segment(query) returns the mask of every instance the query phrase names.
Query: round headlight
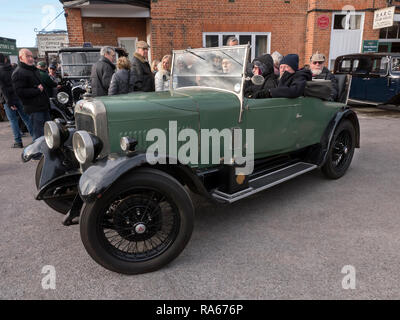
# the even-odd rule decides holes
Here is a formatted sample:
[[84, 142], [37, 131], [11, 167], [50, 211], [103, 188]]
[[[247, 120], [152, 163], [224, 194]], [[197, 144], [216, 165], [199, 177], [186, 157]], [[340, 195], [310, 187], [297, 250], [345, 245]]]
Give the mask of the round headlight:
[[55, 149], [60, 147], [61, 143], [61, 133], [59, 128], [57, 124], [53, 121], [47, 121], [44, 126], [44, 135], [46, 143], [50, 150], [51, 149]]
[[67, 104], [69, 100], [69, 95], [65, 92], [59, 92], [57, 95], [57, 100], [62, 104]]
[[95, 150], [94, 149], [94, 145], [91, 137], [89, 133], [85, 131], [76, 131], [73, 137], [73, 145], [74, 153], [76, 158], [81, 164], [85, 164], [93, 161], [94, 159]]
[[138, 140], [127, 137], [122, 137], [120, 140], [120, 145], [121, 149], [125, 152], [132, 151], [134, 151], [137, 144], [137, 141]]

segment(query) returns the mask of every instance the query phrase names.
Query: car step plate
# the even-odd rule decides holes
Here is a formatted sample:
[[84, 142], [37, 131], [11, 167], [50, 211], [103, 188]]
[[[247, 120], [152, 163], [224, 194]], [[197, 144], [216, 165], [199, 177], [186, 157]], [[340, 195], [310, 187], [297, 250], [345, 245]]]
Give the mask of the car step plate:
[[297, 163], [289, 166], [267, 174], [249, 181], [249, 188], [238, 192], [233, 194], [228, 194], [217, 190], [212, 193], [212, 195], [216, 200], [232, 203], [239, 200], [247, 197], [256, 193], [272, 187], [279, 184], [294, 178], [305, 173], [315, 169], [317, 166], [313, 164], [302, 162]]

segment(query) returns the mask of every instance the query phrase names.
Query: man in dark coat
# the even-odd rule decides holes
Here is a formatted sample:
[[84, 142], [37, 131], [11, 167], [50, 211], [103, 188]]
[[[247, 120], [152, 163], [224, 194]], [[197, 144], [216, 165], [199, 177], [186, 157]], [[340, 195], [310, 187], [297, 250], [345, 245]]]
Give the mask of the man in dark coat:
[[46, 62], [42, 61], [37, 64], [37, 67], [39, 70], [41, 81], [43, 84], [46, 92], [49, 98], [54, 97], [54, 89], [58, 87], [59, 88], [61, 87], [54, 81], [51, 78], [47, 71], [47, 67]]
[[138, 41], [136, 45], [136, 51], [133, 58], [132, 63], [132, 70], [136, 80], [135, 91], [151, 92], [155, 91], [155, 80], [154, 75], [151, 70], [151, 68], [148, 62], [148, 55], [149, 45], [144, 41]]
[[280, 78], [278, 83], [278, 87], [269, 90], [269, 96], [273, 98], [296, 98], [304, 95], [304, 91], [306, 86], [307, 81], [312, 81], [312, 76], [311, 71], [303, 69], [298, 71], [299, 62], [299, 58], [297, 54], [289, 54], [283, 58], [280, 65]]
[[92, 66], [91, 78], [92, 94], [95, 97], [100, 96], [104, 96], [108, 95], [108, 92], [110, 85], [112, 77], [116, 68], [114, 64], [115, 60], [116, 54], [114, 49], [110, 47], [103, 47], [101, 50], [101, 58], [97, 63]]
[[330, 100], [335, 102], [338, 98], [339, 93], [338, 82], [336, 78], [325, 66], [326, 59], [325, 56], [317, 51], [310, 59], [310, 67], [312, 74], [312, 78], [315, 79], [330, 80], [332, 84], [331, 91], [331, 95]]
[[11, 146], [14, 148], [23, 148], [21, 133], [20, 128], [18, 122], [18, 114], [24, 122], [28, 130], [31, 135], [33, 134], [32, 129], [30, 118], [23, 110], [23, 106], [17, 96], [13, 87], [11, 78], [13, 69], [9, 62], [8, 58], [4, 55], [0, 53], [0, 101], [3, 105], [8, 119], [10, 123], [13, 132], [15, 143]]
[[32, 52], [27, 49], [21, 49], [19, 53], [19, 62], [18, 66], [12, 75], [12, 82], [17, 95], [22, 102], [25, 113], [29, 114], [31, 118], [33, 136], [33, 140], [35, 140], [44, 134], [43, 128], [45, 122], [50, 120], [49, 107], [50, 109], [50, 102], [40, 78], [39, 70], [35, 66]]
[[273, 58], [268, 54], [259, 57], [254, 59], [252, 65], [252, 75], [262, 75], [264, 78], [264, 83], [261, 85], [256, 85], [251, 82], [251, 80], [246, 80], [244, 92], [246, 97], [258, 99], [262, 98], [266, 98], [268, 95], [269, 89], [276, 88], [277, 86], [277, 81], [276, 77], [274, 73], [274, 65]]

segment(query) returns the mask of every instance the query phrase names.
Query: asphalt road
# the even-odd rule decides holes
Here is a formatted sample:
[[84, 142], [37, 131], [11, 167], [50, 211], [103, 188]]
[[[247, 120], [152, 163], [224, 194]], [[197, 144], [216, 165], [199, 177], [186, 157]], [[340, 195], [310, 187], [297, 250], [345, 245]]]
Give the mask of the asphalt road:
[[[64, 227], [61, 223], [62, 217], [41, 202], [35, 200], [34, 174], [37, 161], [23, 164], [20, 159], [21, 150], [11, 149], [11, 130], [8, 123], [0, 122], [0, 299], [306, 299], [400, 299], [400, 207], [399, 202], [400, 178], [400, 112], [377, 112], [372, 109], [365, 109], [360, 115], [362, 148], [357, 150], [352, 164], [346, 176], [337, 181], [325, 180], [317, 170], [230, 206], [213, 206], [196, 197], [196, 220], [194, 233], [187, 247], [178, 258], [162, 270], [148, 274], [133, 276], [120, 275], [104, 269], [91, 259], [81, 243], [78, 226]], [[56, 273], [56, 289], [43, 290], [42, 285], [42, 268], [46, 265], [54, 265]], [[340, 272], [346, 264], [355, 267], [355, 289], [344, 290], [341, 283], [346, 275]], [[24, 143], [29, 144], [29, 138], [24, 138]]]

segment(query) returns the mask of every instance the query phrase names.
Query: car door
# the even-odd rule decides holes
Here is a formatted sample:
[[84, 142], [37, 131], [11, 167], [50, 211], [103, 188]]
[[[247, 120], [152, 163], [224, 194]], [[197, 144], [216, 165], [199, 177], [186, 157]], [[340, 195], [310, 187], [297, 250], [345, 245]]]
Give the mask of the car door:
[[373, 65], [372, 70], [370, 74], [369, 80], [365, 82], [366, 100], [377, 103], [382, 103], [388, 101], [391, 97], [395, 95], [397, 85], [396, 81], [392, 81], [391, 77], [388, 76], [388, 57], [376, 57], [373, 61]]
[[352, 99], [364, 101], [366, 100], [366, 84], [369, 80], [369, 71], [365, 67], [367, 59], [355, 58], [352, 61], [352, 68], [351, 66], [352, 74], [352, 81], [349, 98]]
[[297, 126], [296, 122], [297, 110], [300, 98], [293, 99], [281, 98], [271, 98], [267, 99], [244, 99], [244, 117], [247, 129], [254, 129], [254, 147], [255, 159], [271, 155], [288, 152], [295, 148]]

